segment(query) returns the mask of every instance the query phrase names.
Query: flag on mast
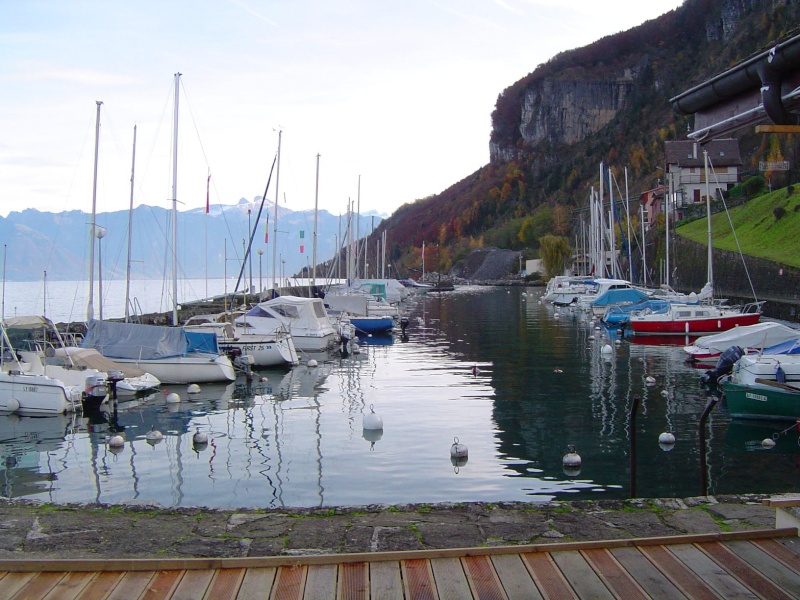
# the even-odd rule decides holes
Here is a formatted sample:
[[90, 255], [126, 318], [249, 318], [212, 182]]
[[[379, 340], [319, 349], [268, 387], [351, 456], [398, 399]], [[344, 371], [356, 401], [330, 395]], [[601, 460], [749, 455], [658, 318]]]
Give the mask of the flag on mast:
[[269, 215], [267, 212], [266, 216], [265, 227], [265, 233], [264, 244], [268, 243], [269, 239]]
[[[300, 240], [303, 240], [304, 238], [304, 230], [300, 230], [299, 232], [299, 236]], [[304, 251], [304, 242], [301, 241], [300, 246], [300, 253], [303, 253]]]

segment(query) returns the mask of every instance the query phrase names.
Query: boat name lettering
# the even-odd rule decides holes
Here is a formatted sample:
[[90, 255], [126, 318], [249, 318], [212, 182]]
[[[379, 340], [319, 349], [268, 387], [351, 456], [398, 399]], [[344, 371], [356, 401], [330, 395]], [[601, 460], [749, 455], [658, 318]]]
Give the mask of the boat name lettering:
[[22, 388], [24, 392], [37, 393], [38, 391], [38, 386], [30, 386], [26, 385]]
[[765, 402], [768, 400], [767, 396], [748, 392], [745, 394], [746, 398], [759, 401]]

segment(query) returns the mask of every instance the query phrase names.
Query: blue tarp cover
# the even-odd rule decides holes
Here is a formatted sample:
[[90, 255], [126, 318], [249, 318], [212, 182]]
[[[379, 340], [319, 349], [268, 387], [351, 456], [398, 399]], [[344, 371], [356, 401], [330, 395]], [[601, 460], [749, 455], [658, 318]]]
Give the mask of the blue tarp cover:
[[218, 353], [215, 333], [187, 333], [182, 328], [107, 321], [90, 320], [87, 327], [87, 333], [81, 345], [85, 348], [94, 348], [104, 356], [111, 358], [146, 360], [179, 356], [183, 356], [190, 352], [203, 352]]

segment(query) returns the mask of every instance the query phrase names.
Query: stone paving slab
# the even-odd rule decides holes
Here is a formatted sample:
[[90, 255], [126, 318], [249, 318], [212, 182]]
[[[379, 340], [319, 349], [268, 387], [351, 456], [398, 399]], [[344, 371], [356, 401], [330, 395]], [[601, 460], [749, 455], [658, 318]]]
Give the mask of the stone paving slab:
[[771, 528], [775, 525], [775, 509], [761, 505], [761, 495], [682, 498], [580, 501], [536, 503], [480, 503], [346, 507], [214, 510], [198, 508], [167, 509], [143, 506], [77, 505], [56, 505], [0, 499], [0, 558], [108, 558], [235, 557], [394, 551], [618, 539]]

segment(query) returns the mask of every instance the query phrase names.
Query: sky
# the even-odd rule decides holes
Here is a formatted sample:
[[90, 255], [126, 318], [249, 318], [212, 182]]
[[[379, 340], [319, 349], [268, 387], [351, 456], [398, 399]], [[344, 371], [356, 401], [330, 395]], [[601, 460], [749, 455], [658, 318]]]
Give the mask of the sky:
[[[346, 213], [349, 201], [362, 213], [390, 214], [403, 204], [437, 194], [489, 162], [491, 113], [499, 93], [557, 54], [631, 28], [680, 6], [682, 0], [378, 0], [137, 0], [131, 3], [102, 0], [0, 0], [0, 217], [27, 208], [56, 212], [75, 209], [102, 212], [128, 209], [131, 204], [172, 207], [173, 190], [172, 157], [175, 75], [179, 72], [177, 210], [205, 208], [207, 195], [212, 206], [262, 196], [280, 143], [280, 170], [272, 178], [267, 196], [286, 207], [296, 211], [318, 207], [334, 214]], [[101, 104], [96, 193], [94, 183], [95, 132], [98, 100]]]

